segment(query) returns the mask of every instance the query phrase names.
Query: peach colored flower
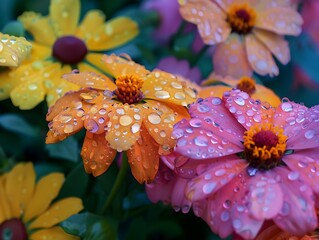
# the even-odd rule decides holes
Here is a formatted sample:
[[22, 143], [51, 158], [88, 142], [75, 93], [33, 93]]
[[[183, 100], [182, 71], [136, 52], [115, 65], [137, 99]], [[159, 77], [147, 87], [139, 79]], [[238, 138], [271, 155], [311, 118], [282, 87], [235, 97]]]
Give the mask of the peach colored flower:
[[302, 18], [294, 8], [290, 5], [290, 1], [275, 0], [269, 1], [243, 0], [230, 1], [228, 0], [179, 0], [181, 14], [184, 19], [197, 25], [199, 33], [206, 44], [217, 46], [213, 55], [213, 62], [216, 73], [224, 76], [228, 75], [239, 78], [244, 75], [251, 76], [253, 71], [261, 75], [267, 75], [274, 76], [280, 73], [272, 56], [273, 55], [283, 64], [288, 64], [290, 57], [288, 42], [284, 40], [284, 35], [298, 35], [301, 31]]
[[112, 162], [117, 152], [127, 151], [128, 159], [133, 175], [140, 183], [152, 181], [158, 169], [159, 155], [168, 153], [175, 145], [175, 141], [171, 137], [173, 125], [178, 121], [189, 116], [185, 107], [196, 99], [196, 91], [189, 87], [184, 79], [159, 70], [149, 71], [142, 66], [133, 62], [132, 60], [114, 55], [103, 57], [104, 65], [103, 69], [115, 78], [115, 83], [108, 77], [89, 72], [74, 72], [63, 77], [73, 83], [80, 85], [84, 89], [68, 93], [59, 100], [49, 111], [47, 115], [50, 130], [47, 136], [46, 143], [58, 142], [79, 131], [84, 127], [87, 131], [81, 153], [86, 171], [96, 176], [104, 173]]

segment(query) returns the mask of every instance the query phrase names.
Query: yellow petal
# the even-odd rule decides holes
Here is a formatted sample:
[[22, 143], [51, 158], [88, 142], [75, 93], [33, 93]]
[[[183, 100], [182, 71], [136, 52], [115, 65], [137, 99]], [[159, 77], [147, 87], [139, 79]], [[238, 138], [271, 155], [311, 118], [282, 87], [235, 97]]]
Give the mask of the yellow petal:
[[80, 0], [52, 0], [51, 3], [49, 11], [50, 11], [50, 18], [52, 22], [52, 25], [58, 37], [65, 35], [74, 35], [79, 20], [80, 10]]
[[38, 217], [31, 223], [29, 227], [30, 229], [43, 228], [49, 228], [63, 221], [69, 217], [81, 211], [83, 208], [82, 200], [79, 198], [74, 197], [70, 197], [61, 200], [55, 203], [46, 211]]
[[52, 46], [56, 39], [56, 36], [50, 23], [48, 17], [44, 17], [37, 13], [33, 12], [24, 12], [23, 14], [18, 17], [18, 20], [22, 22], [26, 30], [31, 33], [33, 37], [35, 42], [48, 46]]
[[155, 100], [172, 103], [179, 105], [186, 106], [191, 103], [195, 101], [197, 97], [196, 91], [191, 83], [181, 77], [162, 71], [156, 70], [146, 76], [142, 89], [142, 91], [145, 95], [146, 98], [150, 98]]
[[41, 214], [47, 209], [54, 198], [56, 198], [59, 192], [64, 181], [64, 175], [60, 173], [52, 173], [48, 175], [39, 180], [36, 186], [35, 191], [31, 199], [27, 205], [26, 208], [25, 212], [23, 217], [25, 222], [26, 222], [37, 216]]
[[91, 10], [86, 13], [86, 14], [80, 25], [77, 29], [75, 35], [86, 42], [86, 40], [90, 38], [94, 35], [95, 35], [97, 31], [103, 24], [105, 20], [105, 16], [103, 12], [99, 10]]
[[92, 37], [87, 39], [86, 42], [89, 50], [96, 51], [108, 50], [114, 48], [118, 47], [126, 43], [138, 35], [139, 31], [136, 22], [135, 22], [129, 18], [125, 17], [118, 17], [109, 21], [102, 26], [100, 26]]
[[31, 48], [31, 44], [23, 37], [18, 37], [12, 36], [5, 34], [0, 33], [0, 50], [1, 54], [0, 61], [0, 66], [4, 66], [15, 67], [21, 64], [22, 61], [30, 54]]
[[62, 228], [58, 227], [53, 227], [48, 229], [44, 229], [34, 232], [30, 237], [29, 236], [30, 240], [76, 240], [81, 238], [74, 236], [73, 236], [64, 232]]
[[19, 163], [7, 174], [5, 186], [6, 193], [11, 206], [12, 216], [19, 218], [22, 212], [23, 213], [28, 202], [30, 200], [34, 190], [35, 180], [35, 174], [33, 165], [30, 161], [29, 163]]
[[98, 176], [106, 172], [109, 167], [113, 161], [116, 155], [117, 151], [110, 147], [108, 143], [105, 139], [105, 133], [99, 134], [94, 134], [86, 131], [86, 137], [85, 137], [82, 149], [81, 154], [83, 160], [85, 171], [94, 175], [92, 176]]
[[10, 93], [14, 87], [16, 87], [19, 82], [16, 78], [13, 78], [9, 75], [15, 70], [7, 70], [0, 73], [0, 100], [2, 100], [6, 99], [10, 97]]
[[50, 57], [51, 57], [52, 49], [50, 46], [46, 46], [41, 44], [39, 44], [35, 42], [31, 42], [32, 44], [31, 54], [23, 63], [23, 65], [28, 63], [32, 63], [32, 62], [46, 59]]
[[11, 218], [12, 217], [11, 214], [10, 206], [5, 190], [5, 177], [0, 177], [0, 213], [0, 223]]

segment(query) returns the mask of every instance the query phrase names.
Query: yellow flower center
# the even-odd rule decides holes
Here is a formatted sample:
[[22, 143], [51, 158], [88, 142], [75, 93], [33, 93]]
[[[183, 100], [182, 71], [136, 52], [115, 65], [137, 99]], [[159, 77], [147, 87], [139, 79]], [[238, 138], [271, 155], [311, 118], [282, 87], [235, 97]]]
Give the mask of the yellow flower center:
[[282, 155], [283, 155], [286, 149], [286, 143], [287, 137], [283, 133], [283, 129], [277, 126], [273, 126], [272, 124], [268, 123], [262, 124], [256, 124], [244, 133], [244, 147], [245, 157], [252, 167], [255, 167], [263, 169], [270, 169], [280, 164]]
[[142, 86], [144, 82], [143, 80], [133, 75], [123, 75], [116, 78], [116, 84], [117, 88], [115, 91], [115, 96], [116, 94], [118, 100], [124, 103], [133, 104], [138, 102], [142, 100], [143, 98], [143, 94], [141, 90]]
[[227, 20], [231, 27], [233, 32], [236, 32], [241, 34], [245, 34], [251, 31], [251, 30], [255, 23], [256, 19], [256, 13], [254, 9], [250, 7], [247, 3], [243, 3], [239, 4], [233, 3], [229, 8], [227, 14]]
[[27, 232], [24, 223], [20, 220], [16, 218], [15, 218], [4, 221], [0, 225], [0, 239], [10, 239], [14, 240], [16, 239], [23, 240], [27, 240], [28, 238]]
[[238, 83], [236, 87], [236, 88], [249, 94], [250, 95], [254, 93], [256, 89], [256, 85], [254, 79], [245, 76], [241, 78]]

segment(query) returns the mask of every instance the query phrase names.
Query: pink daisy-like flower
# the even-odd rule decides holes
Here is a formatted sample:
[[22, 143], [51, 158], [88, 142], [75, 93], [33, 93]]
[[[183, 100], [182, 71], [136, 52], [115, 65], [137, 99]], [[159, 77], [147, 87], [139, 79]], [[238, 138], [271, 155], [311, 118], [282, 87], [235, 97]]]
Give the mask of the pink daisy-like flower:
[[319, 190], [319, 105], [311, 108], [283, 99], [282, 103], [276, 108], [261, 104], [260, 101], [250, 98], [248, 94], [239, 90], [234, 90], [224, 93], [223, 98], [212, 97], [204, 99], [200, 99], [189, 107], [190, 120], [184, 119], [174, 126], [173, 137], [177, 139], [175, 153], [184, 156], [184, 158], [176, 157], [175, 162], [175, 172], [189, 173], [190, 168], [196, 173], [190, 172], [189, 179], [185, 192], [187, 199], [193, 202], [193, 208], [196, 215], [203, 218], [214, 231], [224, 238], [234, 232], [246, 239], [253, 239], [257, 234], [265, 220], [271, 220], [282, 229], [295, 235], [301, 236], [315, 229], [318, 225], [315, 206]]
[[216, 73], [224, 76], [229, 75], [235, 77], [240, 77], [244, 75], [251, 76], [253, 71], [261, 75], [268, 75], [272, 76], [280, 74], [278, 68], [272, 56], [273, 55], [283, 64], [287, 64], [291, 58], [287, 41], [284, 39], [284, 35], [299, 35], [301, 31], [302, 18], [291, 4], [290, 0], [274, 0], [268, 1], [252, 0], [179, 0], [180, 6], [180, 12], [183, 18], [188, 21], [197, 25], [200, 34], [204, 42], [209, 45], [217, 45], [213, 57], [214, 69]]

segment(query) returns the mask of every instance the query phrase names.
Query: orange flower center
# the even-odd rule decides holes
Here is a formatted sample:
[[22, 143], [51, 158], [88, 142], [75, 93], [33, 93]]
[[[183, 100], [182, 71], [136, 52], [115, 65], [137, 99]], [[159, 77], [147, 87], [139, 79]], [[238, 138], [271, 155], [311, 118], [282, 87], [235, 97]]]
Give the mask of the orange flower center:
[[283, 155], [286, 149], [286, 143], [287, 137], [283, 133], [283, 129], [279, 127], [273, 125], [269, 123], [262, 124], [256, 124], [244, 133], [244, 147], [245, 157], [252, 167], [256, 167], [262, 169], [270, 169], [280, 164], [282, 155]]
[[114, 93], [117, 97], [118, 100], [124, 103], [133, 104], [138, 102], [142, 100], [143, 98], [143, 94], [141, 90], [142, 86], [144, 82], [143, 80], [133, 75], [123, 75], [116, 78], [116, 84], [117, 88]]
[[236, 32], [241, 34], [245, 34], [250, 32], [252, 28], [255, 24], [256, 18], [256, 13], [254, 9], [250, 7], [247, 3], [243, 3], [239, 4], [233, 3], [229, 8], [227, 14], [227, 20], [231, 27], [233, 32]]
[[254, 93], [256, 89], [256, 85], [254, 79], [245, 76], [241, 78], [238, 83], [236, 87], [236, 88], [249, 94], [250, 95]]
[[26, 230], [25, 226], [22, 222], [21, 220], [14, 218], [15, 219], [10, 219], [5, 221], [0, 224], [0, 239], [20, 240], [24, 240], [28, 239], [27, 231]]

